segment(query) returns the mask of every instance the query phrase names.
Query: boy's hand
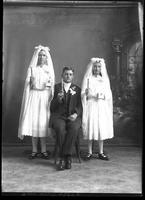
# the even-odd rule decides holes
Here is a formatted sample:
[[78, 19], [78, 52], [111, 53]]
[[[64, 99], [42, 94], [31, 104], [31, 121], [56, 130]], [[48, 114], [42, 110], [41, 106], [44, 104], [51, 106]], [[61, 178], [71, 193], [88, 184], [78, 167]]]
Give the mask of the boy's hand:
[[78, 113], [75, 113], [71, 115], [67, 118], [71, 121], [75, 121], [78, 115], [76, 114]]

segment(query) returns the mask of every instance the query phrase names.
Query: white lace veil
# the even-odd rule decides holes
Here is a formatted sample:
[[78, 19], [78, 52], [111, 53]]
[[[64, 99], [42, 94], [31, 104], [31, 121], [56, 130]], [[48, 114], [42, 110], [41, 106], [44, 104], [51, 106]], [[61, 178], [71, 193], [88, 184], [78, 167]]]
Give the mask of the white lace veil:
[[30, 76], [32, 76], [32, 72], [34, 67], [37, 67], [38, 61], [38, 57], [39, 53], [41, 50], [45, 51], [46, 55], [46, 62], [47, 70], [50, 74], [51, 80], [52, 92], [50, 100], [51, 101], [54, 95], [55, 76], [53, 65], [53, 64], [50, 53], [49, 51], [50, 51], [49, 47], [47, 47], [39, 45], [40, 46], [36, 46], [30, 63], [28, 68], [25, 82], [23, 95], [22, 100], [20, 115], [19, 122], [18, 136], [21, 140], [25, 136], [21, 135], [21, 129], [20, 131], [22, 120], [22, 118], [25, 114], [25, 109], [28, 104], [30, 89]]
[[110, 95], [110, 97], [107, 101], [109, 109], [110, 113], [109, 111], [110, 116], [112, 119], [112, 124], [113, 122], [113, 109], [112, 94], [110, 86], [110, 83], [106, 67], [105, 60], [102, 58], [91, 58], [91, 59], [88, 65], [82, 82], [81, 91], [82, 104], [83, 108], [82, 122], [82, 126], [84, 134], [87, 134], [87, 128], [88, 112], [89, 112], [87, 104], [88, 104], [88, 102], [86, 96], [85, 91], [88, 87], [88, 81], [93, 75], [92, 71], [94, 63], [99, 62], [101, 65], [101, 73], [102, 79], [105, 84], [106, 89]]
[[55, 81], [55, 77], [53, 65], [50, 53], [48, 52], [50, 51], [49, 47], [45, 47], [40, 45], [38, 46], [36, 46], [35, 49], [34, 53], [32, 57], [28, 70], [29, 70], [29, 68], [32, 68], [37, 66], [38, 60], [38, 56], [41, 50], [45, 51], [46, 55], [46, 65], [48, 69], [47, 70], [49, 71], [52, 81], [52, 85], [54, 86]]
[[[94, 63], [99, 62], [101, 65], [101, 74], [103, 81], [111, 82], [109, 80], [106, 68], [105, 61], [103, 58], [91, 58], [91, 59], [88, 65], [87, 64], [87, 68], [83, 79], [82, 85], [82, 89], [83, 91], [87, 88], [86, 85], [87, 87], [87, 82], [88, 78], [91, 78], [93, 76], [92, 71]], [[109, 87], [110, 85], [110, 84], [109, 82]]]

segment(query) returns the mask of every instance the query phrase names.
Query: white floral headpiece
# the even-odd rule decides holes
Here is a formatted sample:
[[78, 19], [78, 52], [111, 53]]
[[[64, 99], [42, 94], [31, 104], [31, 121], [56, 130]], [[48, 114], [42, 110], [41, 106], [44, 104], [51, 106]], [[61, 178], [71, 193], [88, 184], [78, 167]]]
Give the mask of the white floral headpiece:
[[95, 57], [91, 58], [91, 61], [92, 63], [104, 61], [104, 59], [102, 58], [93, 58]]
[[34, 48], [37, 50], [41, 50], [39, 49], [43, 50], [50, 51], [50, 48], [46, 46], [39, 45]]

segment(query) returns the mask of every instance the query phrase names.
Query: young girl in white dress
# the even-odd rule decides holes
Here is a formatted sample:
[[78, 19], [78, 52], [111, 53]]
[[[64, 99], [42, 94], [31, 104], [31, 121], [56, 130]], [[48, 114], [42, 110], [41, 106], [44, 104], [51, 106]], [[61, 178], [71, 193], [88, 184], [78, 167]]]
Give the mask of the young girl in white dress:
[[104, 154], [103, 147], [103, 140], [113, 138], [114, 135], [113, 130], [113, 112], [112, 93], [110, 87], [110, 83], [107, 72], [104, 59], [98, 58], [92, 58], [89, 64], [88, 64], [86, 72], [83, 79], [82, 86], [82, 93], [81, 91], [83, 109], [82, 124], [83, 135], [85, 140], [88, 140], [88, 154], [86, 158], [90, 159], [92, 156], [92, 148], [93, 140], [97, 140], [99, 144], [99, 151], [98, 158], [101, 159], [105, 160], [109, 160], [108, 156]]
[[50, 136], [51, 132], [49, 128], [50, 110], [50, 103], [53, 97], [54, 90], [55, 78], [52, 60], [49, 52], [49, 48], [40, 45], [37, 47], [35, 47], [35, 50], [27, 72], [24, 89], [21, 108], [19, 123], [18, 136], [21, 140], [22, 139], [26, 136], [31, 136], [32, 138], [32, 153], [30, 156], [31, 159], [36, 158], [38, 154], [38, 148], [37, 150], [38, 142], [38, 138], [40, 138], [41, 150], [42, 157], [47, 159], [48, 158], [48, 154], [46, 150], [46, 140], [47, 136]]

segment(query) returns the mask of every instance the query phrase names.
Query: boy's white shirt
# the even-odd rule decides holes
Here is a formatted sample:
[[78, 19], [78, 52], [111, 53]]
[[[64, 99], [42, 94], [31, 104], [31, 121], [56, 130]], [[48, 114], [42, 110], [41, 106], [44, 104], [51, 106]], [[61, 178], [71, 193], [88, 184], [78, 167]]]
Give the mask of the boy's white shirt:
[[68, 92], [71, 85], [71, 83], [67, 83], [63, 82], [64, 87], [66, 94]]

